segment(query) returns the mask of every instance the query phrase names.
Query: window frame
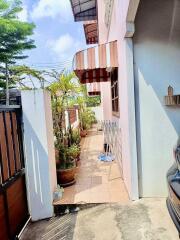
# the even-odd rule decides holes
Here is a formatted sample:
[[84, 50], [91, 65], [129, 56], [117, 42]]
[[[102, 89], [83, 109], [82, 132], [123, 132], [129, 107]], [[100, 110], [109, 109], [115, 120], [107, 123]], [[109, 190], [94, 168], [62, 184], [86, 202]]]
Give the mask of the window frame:
[[113, 116], [120, 117], [119, 95], [119, 91], [118, 76], [118, 68], [114, 68], [111, 72], [110, 78], [111, 84], [111, 100], [112, 110], [112, 114]]

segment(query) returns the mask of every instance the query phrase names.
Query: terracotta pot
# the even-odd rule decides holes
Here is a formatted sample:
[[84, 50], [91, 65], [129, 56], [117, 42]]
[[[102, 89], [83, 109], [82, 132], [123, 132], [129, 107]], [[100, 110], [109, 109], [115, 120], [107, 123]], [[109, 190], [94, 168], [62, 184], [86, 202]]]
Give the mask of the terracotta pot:
[[87, 133], [87, 130], [81, 130], [80, 133], [81, 138], [82, 137], [86, 137]]
[[59, 184], [64, 187], [72, 185], [75, 183], [75, 173], [76, 169], [74, 166], [73, 168], [67, 169], [57, 169], [57, 178], [58, 184]]

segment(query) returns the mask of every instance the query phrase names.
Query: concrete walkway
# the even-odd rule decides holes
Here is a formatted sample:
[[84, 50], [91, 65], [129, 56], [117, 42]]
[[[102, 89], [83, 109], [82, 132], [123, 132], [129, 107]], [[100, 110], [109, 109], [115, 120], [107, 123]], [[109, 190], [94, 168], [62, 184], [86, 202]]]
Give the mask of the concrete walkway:
[[59, 201], [55, 202], [55, 205], [64, 204], [74, 204], [97, 203], [113, 203], [117, 202], [122, 203], [128, 203], [129, 199], [128, 194], [120, 173], [119, 165], [117, 161], [109, 162], [100, 162], [98, 159], [99, 154], [103, 151], [103, 136], [102, 132], [97, 132], [96, 126], [93, 129], [89, 131], [87, 137], [82, 139], [81, 146], [82, 144], [81, 159], [78, 164], [76, 175], [76, 184], [70, 187], [65, 188], [64, 197]]
[[[29, 224], [22, 237], [22, 240], [108, 240], [179, 240], [178, 235], [169, 215], [166, 206], [166, 199], [143, 199], [136, 202], [129, 201], [125, 187], [120, 175], [120, 171], [116, 162], [110, 163], [104, 163], [97, 160], [98, 155], [102, 151], [103, 141], [102, 133], [97, 133], [94, 128], [84, 140], [83, 138], [81, 160], [77, 169], [76, 180], [76, 185], [66, 188], [64, 198], [55, 204], [89, 203], [85, 205], [81, 205], [83, 210], [75, 213], [71, 213], [60, 217], [55, 217], [51, 219]], [[91, 203], [103, 203], [104, 204], [88, 204]]]
[[22, 240], [94, 240], [178, 240], [178, 234], [168, 214], [166, 207], [165, 199], [144, 199], [139, 201], [125, 205], [117, 204], [100, 204], [93, 207], [82, 210], [78, 213], [70, 214], [60, 217], [56, 217], [49, 220], [41, 221], [37, 223], [30, 224], [25, 231], [22, 237]]

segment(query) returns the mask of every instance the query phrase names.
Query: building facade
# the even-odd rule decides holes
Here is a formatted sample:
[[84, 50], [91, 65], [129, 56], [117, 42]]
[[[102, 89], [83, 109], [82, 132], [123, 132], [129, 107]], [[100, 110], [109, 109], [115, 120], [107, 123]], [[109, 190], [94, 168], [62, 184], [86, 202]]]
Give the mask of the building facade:
[[117, 122], [121, 130], [123, 178], [131, 199], [135, 200], [141, 197], [163, 197], [167, 195], [166, 182], [166, 172], [173, 162], [173, 148], [176, 143], [180, 133], [180, 127], [179, 123], [180, 115], [180, 111], [178, 107], [178, 103], [166, 104], [164, 98], [168, 93], [168, 85], [172, 86], [177, 97], [180, 91], [179, 73], [180, 69], [179, 65], [180, 51], [180, 19], [178, 12], [180, 9], [180, 2], [177, 0], [154, 0], [150, 1], [146, 0], [107, 0], [87, 1], [86, 7], [82, 1], [71, 0], [75, 19], [77, 21], [93, 21], [93, 26], [88, 22], [89, 32], [85, 25], [85, 32], [87, 43], [99, 44], [94, 48], [86, 51], [77, 53], [75, 59], [75, 71], [82, 82], [87, 83], [84, 81], [100, 82], [103, 108], [105, 112], [105, 119]]

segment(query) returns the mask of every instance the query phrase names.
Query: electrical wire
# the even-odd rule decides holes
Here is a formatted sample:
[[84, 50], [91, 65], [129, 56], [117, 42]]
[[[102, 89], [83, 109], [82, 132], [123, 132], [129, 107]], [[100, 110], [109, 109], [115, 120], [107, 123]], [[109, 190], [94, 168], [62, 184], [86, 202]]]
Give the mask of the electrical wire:
[[52, 69], [57, 70], [62, 70], [64, 69], [73, 70], [73, 64], [72, 60], [68, 60], [66, 61], [59, 62], [45, 63], [27, 63], [27, 65], [33, 68], [39, 69], [42, 70], [48, 69], [48, 70]]
[[37, 66], [53, 66], [51, 65], [55, 66], [60, 65], [64, 65], [70, 63], [72, 63], [73, 60], [71, 59], [66, 59], [68, 60], [61, 61], [57, 62], [59, 61], [55, 62], [30, 62], [27, 64], [34, 66], [34, 65]]
[[33, 63], [38, 64], [45, 64], [43, 63], [47, 64], [60, 63], [71, 61], [72, 61], [72, 58], [68, 58], [67, 60], [58, 61], [52, 62], [53, 61], [49, 62], [43, 62], [45, 61], [41, 62], [37, 62], [33, 61], [32, 64], [35, 64]]

